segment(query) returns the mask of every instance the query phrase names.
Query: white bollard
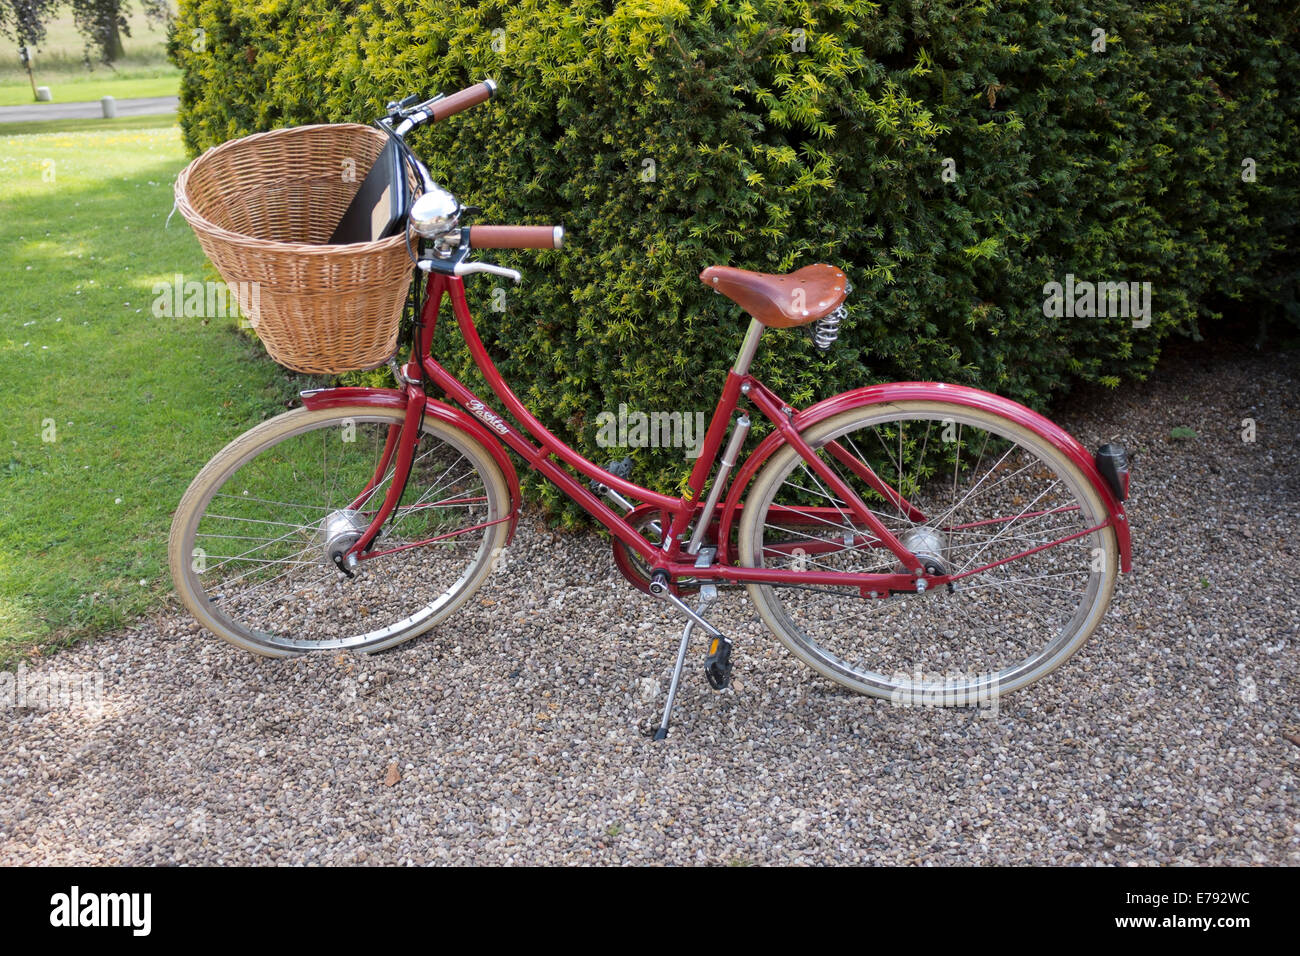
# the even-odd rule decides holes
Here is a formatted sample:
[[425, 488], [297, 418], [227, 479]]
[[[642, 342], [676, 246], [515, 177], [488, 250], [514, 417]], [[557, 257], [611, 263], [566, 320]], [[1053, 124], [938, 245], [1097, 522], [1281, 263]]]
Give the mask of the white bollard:
[[103, 119], [116, 118], [117, 114], [115, 100], [113, 96], [105, 96], [101, 98], [101, 104]]
[[52, 102], [52, 96], [50, 88], [46, 86], [41, 86], [36, 88], [36, 98], [38, 102]]

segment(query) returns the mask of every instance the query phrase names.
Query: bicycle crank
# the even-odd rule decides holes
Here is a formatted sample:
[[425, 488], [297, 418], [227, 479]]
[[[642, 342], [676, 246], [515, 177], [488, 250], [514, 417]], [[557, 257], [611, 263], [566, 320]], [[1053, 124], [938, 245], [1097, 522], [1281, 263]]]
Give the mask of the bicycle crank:
[[672, 604], [691, 621], [702, 629], [713, 638], [723, 638], [722, 633], [699, 614], [688, 606], [676, 595], [672, 593], [667, 572], [662, 570], [658, 570], [653, 573], [649, 587], [649, 593], [653, 596], [667, 601]]
[[668, 600], [685, 613], [688, 619], [683, 631], [661, 721], [653, 736], [657, 742], [666, 738], [691, 636], [697, 624], [712, 636], [709, 656], [706, 661], [706, 676], [711, 686], [717, 690], [724, 689], [729, 682], [732, 641], [707, 622], [702, 615], [718, 598], [718, 588], [711, 583], [702, 584], [698, 609], [692, 610], [670, 591], [668, 575], [663, 571], [656, 571], [652, 577], [649, 591], [652, 595]]

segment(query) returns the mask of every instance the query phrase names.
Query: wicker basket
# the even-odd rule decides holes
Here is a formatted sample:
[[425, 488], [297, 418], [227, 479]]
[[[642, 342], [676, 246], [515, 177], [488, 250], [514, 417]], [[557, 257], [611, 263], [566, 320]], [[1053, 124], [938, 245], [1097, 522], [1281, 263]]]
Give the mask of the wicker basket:
[[345, 245], [326, 244], [366, 174], [387, 142], [384, 132], [358, 124], [326, 124], [274, 130], [229, 141], [200, 155], [181, 172], [174, 186], [178, 208], [194, 230], [206, 255], [236, 292], [241, 310], [274, 360], [290, 368], [306, 373], [333, 374], [379, 366], [393, 354], [413, 269], [402, 236]]

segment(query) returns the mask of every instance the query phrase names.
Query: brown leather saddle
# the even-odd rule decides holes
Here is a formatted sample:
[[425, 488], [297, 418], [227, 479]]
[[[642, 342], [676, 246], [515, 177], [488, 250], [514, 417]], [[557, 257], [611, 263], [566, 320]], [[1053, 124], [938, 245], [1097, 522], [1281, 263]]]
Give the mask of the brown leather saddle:
[[843, 303], [847, 295], [848, 281], [843, 270], [826, 264], [816, 264], [782, 275], [760, 273], [726, 266], [711, 266], [701, 271], [700, 278], [703, 283], [729, 298], [762, 324], [774, 328], [789, 328], [813, 322], [829, 314]]

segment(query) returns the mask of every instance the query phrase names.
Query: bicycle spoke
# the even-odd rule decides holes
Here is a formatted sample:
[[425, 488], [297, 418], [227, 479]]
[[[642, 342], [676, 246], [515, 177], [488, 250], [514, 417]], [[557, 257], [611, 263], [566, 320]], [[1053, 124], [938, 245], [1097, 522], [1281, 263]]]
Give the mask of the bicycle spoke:
[[[918, 416], [884, 410], [877, 420], [852, 421], [852, 412], [840, 416], [848, 423], [804, 439], [820, 449], [834, 444], [848, 455], [827, 464], [860, 497], [884, 498], [887, 508], [870, 512], [905, 547], [931, 556], [947, 574], [967, 574], [950, 589], [940, 585], [919, 594], [906, 589], [869, 598], [855, 586], [811, 586], [799, 583], [752, 585], [750, 590], [783, 640], [826, 674], [862, 690], [887, 696], [890, 688], [921, 686], [914, 674], [936, 667], [964, 674], [960, 684], [969, 688], [1023, 677], [1070, 649], [1070, 639], [1089, 618], [1087, 611], [1099, 601], [1101, 576], [1091, 572], [1098, 520], [1076, 484], [1069, 484], [1058, 460], [988, 426], [994, 417], [954, 406], [951, 413], [928, 409]], [[766, 566], [859, 574], [899, 573], [903, 565], [860, 520], [849, 519], [844, 502], [811, 475], [801, 458], [787, 454], [777, 476], [763, 483], [763, 500], [745, 526], [750, 552]], [[884, 489], [867, 488], [872, 475], [879, 477]], [[944, 427], [945, 442], [936, 439], [935, 428]]]
[[[398, 475], [399, 448], [388, 445], [390, 429], [401, 427], [401, 412], [374, 414], [359, 409], [317, 418], [319, 424], [296, 430], [288, 425], [306, 412], [285, 413], [286, 427], [258, 453], [243, 456], [211, 491], [185, 546], [195, 552], [191, 573], [198, 608], [215, 617], [212, 626], [250, 643], [280, 650], [358, 646], [418, 633], [483, 574], [492, 553], [487, 543], [502, 539], [500, 483], [489, 486], [484, 478], [491, 467], [438, 435], [425, 432], [410, 456], [409, 478]], [[346, 553], [371, 523], [396, 480], [403, 483], [403, 494], [370, 547], [375, 557], [350, 558], [349, 578], [330, 555]]]

